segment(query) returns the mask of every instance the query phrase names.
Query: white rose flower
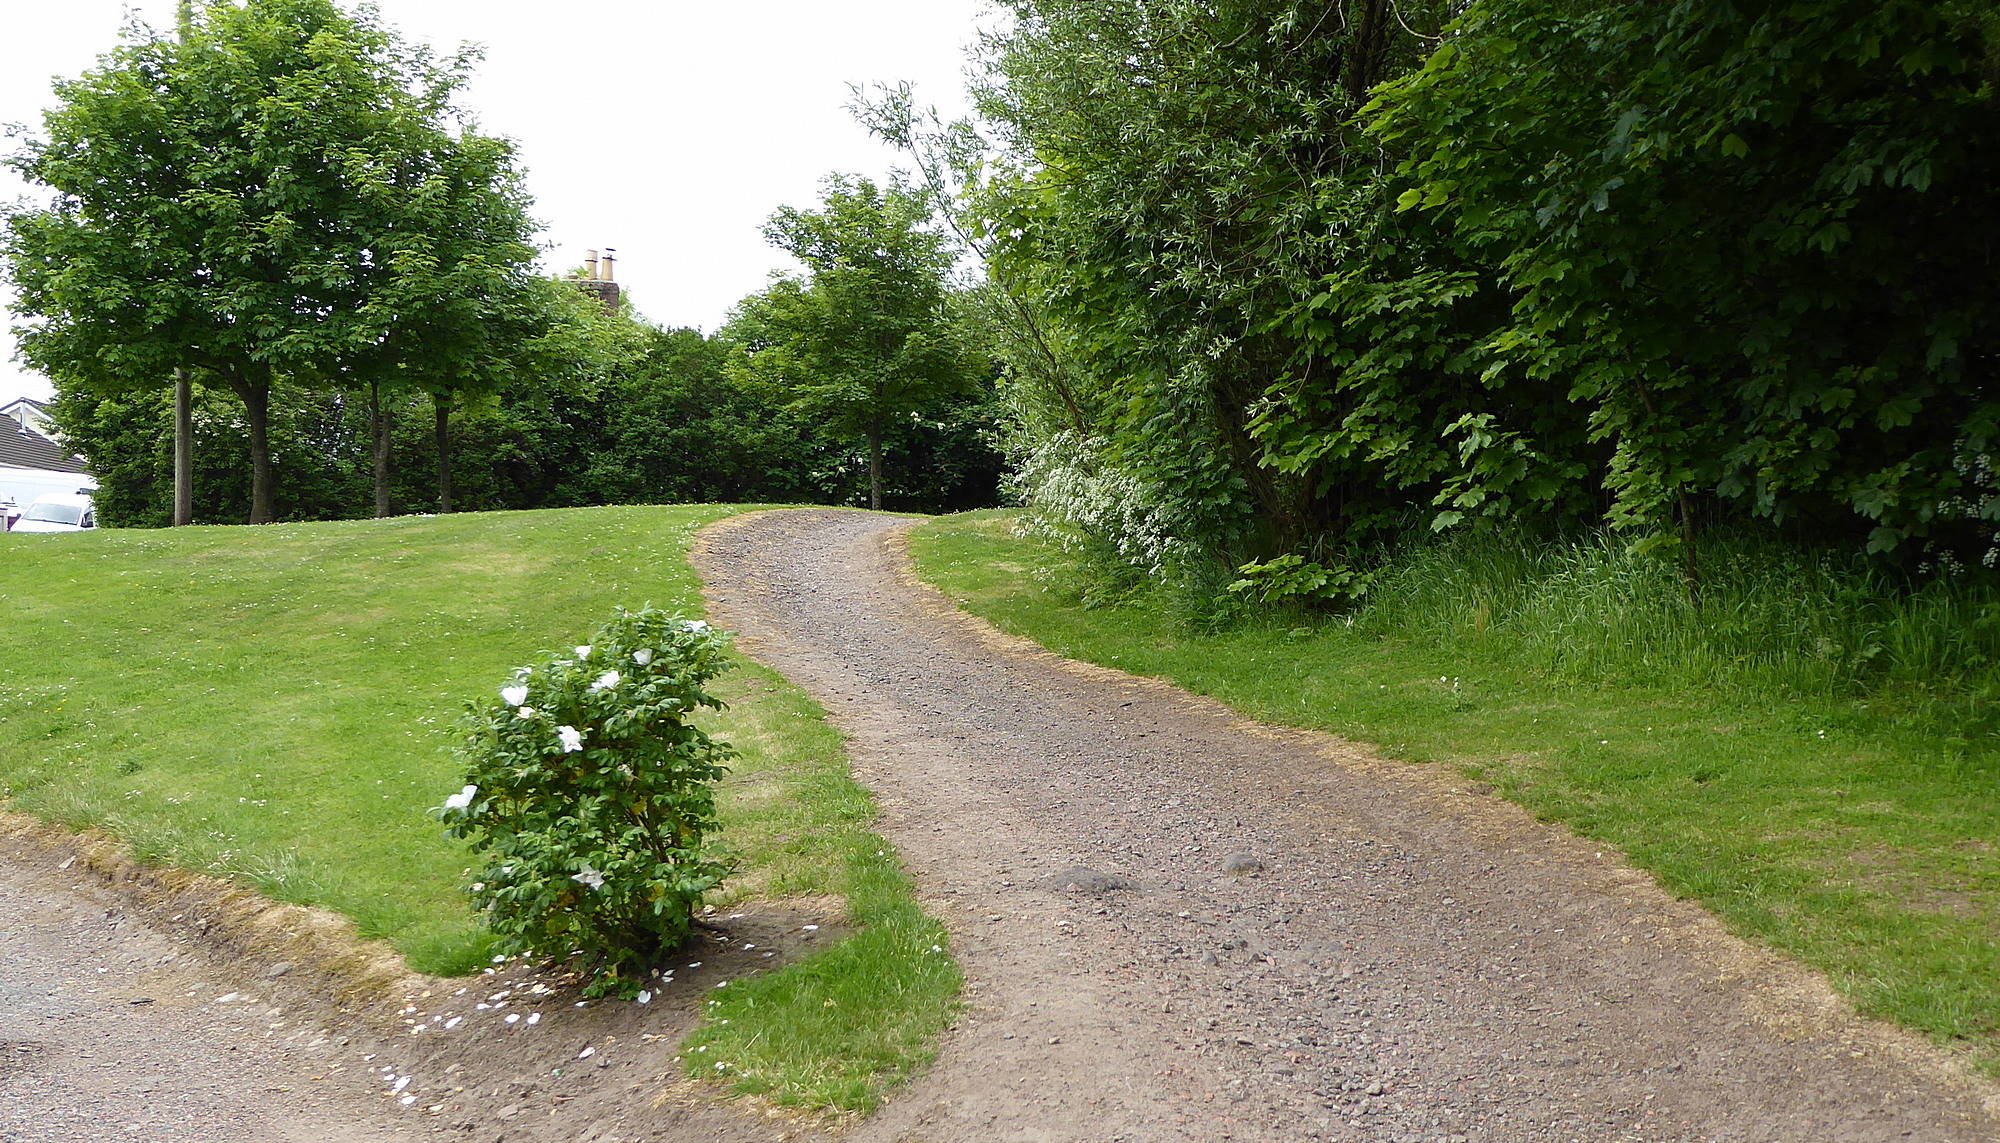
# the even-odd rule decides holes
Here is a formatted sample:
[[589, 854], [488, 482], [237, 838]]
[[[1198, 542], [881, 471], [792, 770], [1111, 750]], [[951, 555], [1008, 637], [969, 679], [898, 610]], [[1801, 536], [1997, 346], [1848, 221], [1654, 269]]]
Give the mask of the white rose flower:
[[632, 656], [633, 661], [640, 666], [648, 666], [653, 659], [654, 651], [650, 648], [642, 648], [635, 651]]
[[477, 786], [473, 784], [466, 784], [459, 793], [449, 796], [444, 803], [444, 807], [449, 810], [461, 810], [469, 807], [478, 790]]
[[520, 706], [516, 711], [516, 718], [524, 720], [532, 719], [537, 716], [537, 712], [534, 708], [526, 706]]
[[609, 670], [600, 675], [590, 686], [590, 691], [600, 691], [614, 688], [623, 680], [620, 672], [616, 670]]
[[528, 693], [527, 686], [515, 685], [501, 688], [500, 694], [506, 704], [510, 706], [519, 707], [525, 703]]
[[691, 633], [703, 633], [710, 630], [710, 625], [704, 621], [700, 620], [689, 620], [683, 622], [682, 627], [687, 631]]
[[582, 751], [582, 733], [574, 727], [564, 725], [556, 728], [564, 753]]
[[594, 890], [600, 890], [604, 883], [604, 876], [586, 863], [578, 873], [572, 875], [572, 879]]
[[574, 648], [575, 657], [579, 660], [587, 659], [590, 655], [592, 650], [592, 645], [579, 645]]

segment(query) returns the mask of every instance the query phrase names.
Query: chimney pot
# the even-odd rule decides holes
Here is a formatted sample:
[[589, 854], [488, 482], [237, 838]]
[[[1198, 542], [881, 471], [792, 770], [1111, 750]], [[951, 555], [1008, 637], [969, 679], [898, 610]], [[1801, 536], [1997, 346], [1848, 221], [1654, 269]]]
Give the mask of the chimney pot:
[[586, 254], [585, 267], [589, 280], [599, 280], [599, 255], [597, 249], [589, 249]]
[[600, 262], [601, 274], [601, 280], [608, 282], [615, 281], [614, 265], [615, 261], [615, 250], [611, 248], [605, 248]]

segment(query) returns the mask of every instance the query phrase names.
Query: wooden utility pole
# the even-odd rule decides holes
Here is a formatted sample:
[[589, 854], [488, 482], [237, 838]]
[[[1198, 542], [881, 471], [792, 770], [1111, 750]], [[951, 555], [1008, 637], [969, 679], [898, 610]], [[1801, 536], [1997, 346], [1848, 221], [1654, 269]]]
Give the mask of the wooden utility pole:
[[[192, 383], [188, 370], [183, 367], [174, 370], [173, 521], [175, 527], [193, 523], [193, 482], [192, 471], [193, 451], [191, 405], [192, 399]], [[185, 44], [192, 17], [192, 0], [179, 0], [177, 27], [180, 41]]]

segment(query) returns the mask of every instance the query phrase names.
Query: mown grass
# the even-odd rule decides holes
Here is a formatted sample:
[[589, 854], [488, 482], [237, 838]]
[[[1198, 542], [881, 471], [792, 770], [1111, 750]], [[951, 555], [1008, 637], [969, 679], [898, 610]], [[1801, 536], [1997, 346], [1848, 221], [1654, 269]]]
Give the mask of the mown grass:
[[1264, 612], [1216, 634], [1178, 626], [1146, 592], [1079, 591], [1090, 580], [1054, 548], [1015, 535], [1008, 513], [973, 513], [920, 526], [911, 543], [921, 574], [974, 612], [1063, 654], [1172, 680], [1264, 720], [1335, 731], [1411, 761], [1453, 764], [1538, 813], [1621, 849], [1670, 888], [1700, 900], [1736, 929], [1820, 967], [1863, 1011], [1963, 1045], [1981, 1066], [2000, 1074], [2000, 745], [1994, 724], [1993, 609], [1977, 590], [1940, 586], [1910, 596], [1833, 564], [1749, 549], [1715, 554], [1699, 611], [1690, 608], [1675, 572], [1589, 541], [1526, 554], [1498, 540], [1422, 551], [1392, 569], [1352, 621]]
[[871, 795], [850, 775], [841, 738], [812, 699], [761, 666], [747, 664], [719, 690], [732, 707], [715, 721], [741, 753], [718, 799], [730, 844], [756, 858], [718, 900], [725, 905], [745, 896], [775, 897], [831, 895], [843, 896], [854, 936], [779, 971], [737, 980], [708, 999], [705, 1022], [681, 1047], [688, 1075], [722, 1084], [734, 1094], [760, 1096], [780, 1105], [865, 1112], [877, 1106], [883, 1092], [932, 1060], [937, 1037], [955, 1010], [962, 980], [942, 924], [923, 912], [893, 851], [869, 827], [876, 813]]
[[[353, 919], [363, 936], [390, 941], [418, 971], [458, 975], [485, 963], [492, 949], [460, 890], [472, 858], [428, 813], [463, 781], [449, 753], [462, 703], [489, 695], [513, 666], [583, 638], [617, 607], [652, 605], [699, 615], [702, 601], [684, 554], [694, 531], [731, 507], [582, 509], [271, 526], [4, 537], [0, 550], [0, 791], [14, 807], [72, 827], [97, 827], [128, 841], [142, 859], [236, 877], [281, 900], [333, 909]], [[848, 776], [842, 742], [803, 692], [747, 662], [720, 683], [733, 705], [714, 724], [742, 753], [721, 797], [722, 837], [744, 869], [734, 896], [844, 895], [857, 935], [810, 960], [735, 984], [724, 1000], [731, 1022], [699, 1033], [731, 1054], [772, 1098], [809, 1107], [862, 1108], [927, 1057], [929, 1043], [948, 1020], [958, 980], [937, 926], [915, 906], [892, 850], [870, 831], [872, 803]], [[843, 1021], [796, 1028], [786, 1009], [754, 1001], [790, 990], [844, 997]]]

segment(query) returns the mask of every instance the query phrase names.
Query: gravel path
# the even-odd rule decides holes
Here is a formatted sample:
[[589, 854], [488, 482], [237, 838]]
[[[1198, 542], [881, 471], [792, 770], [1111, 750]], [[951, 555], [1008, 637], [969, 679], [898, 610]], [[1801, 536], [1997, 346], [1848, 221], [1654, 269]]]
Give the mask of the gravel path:
[[905, 853], [973, 981], [968, 1014], [944, 1045], [939, 1064], [852, 1136], [859, 1141], [1292, 1140], [1717, 1143], [1973, 1143], [2000, 1138], [1994, 1091], [1924, 1044], [1853, 1015], [1817, 976], [1733, 938], [1699, 908], [1671, 898], [1616, 858], [1499, 800], [1455, 787], [1455, 775], [1382, 762], [1334, 738], [1260, 727], [1159, 684], [1059, 660], [964, 617], [906, 575], [895, 517], [803, 510], [738, 518], [710, 529], [697, 553], [717, 622], [742, 632], [742, 648], [814, 691], [850, 736], [857, 771], [879, 794], [885, 831]]
[[424, 1126], [388, 1114], [380, 1088], [362, 1079], [358, 1067], [328, 1072], [342, 1044], [240, 985], [217, 976], [173, 939], [149, 927], [113, 897], [29, 863], [0, 861], [0, 1107], [0, 1140], [12, 1143], [376, 1143], [425, 1137]]

